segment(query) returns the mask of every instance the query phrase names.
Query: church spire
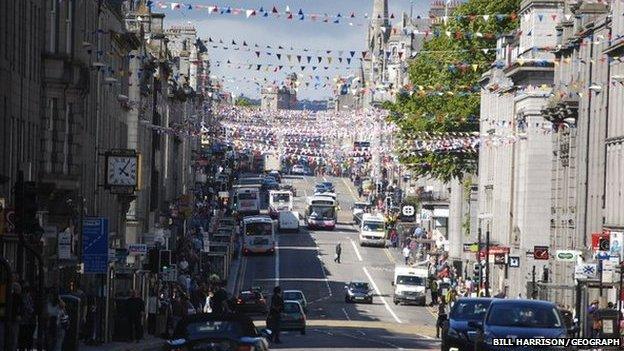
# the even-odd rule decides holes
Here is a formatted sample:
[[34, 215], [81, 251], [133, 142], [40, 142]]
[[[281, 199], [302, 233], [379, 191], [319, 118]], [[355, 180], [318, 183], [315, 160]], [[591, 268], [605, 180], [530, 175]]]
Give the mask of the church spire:
[[373, 29], [378, 31], [382, 27], [389, 27], [388, 12], [388, 0], [374, 0], [373, 12], [371, 16]]

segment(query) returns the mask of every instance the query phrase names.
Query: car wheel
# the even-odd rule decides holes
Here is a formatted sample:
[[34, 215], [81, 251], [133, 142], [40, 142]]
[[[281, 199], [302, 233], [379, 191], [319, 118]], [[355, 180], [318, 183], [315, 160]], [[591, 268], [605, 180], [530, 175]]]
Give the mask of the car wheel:
[[394, 304], [397, 305], [399, 305], [399, 301], [398, 300], [394, 300]]
[[300, 332], [301, 335], [305, 335], [306, 333], [305, 327], [304, 329], [301, 329]]
[[369, 304], [373, 304], [373, 298], [370, 298], [368, 302]]

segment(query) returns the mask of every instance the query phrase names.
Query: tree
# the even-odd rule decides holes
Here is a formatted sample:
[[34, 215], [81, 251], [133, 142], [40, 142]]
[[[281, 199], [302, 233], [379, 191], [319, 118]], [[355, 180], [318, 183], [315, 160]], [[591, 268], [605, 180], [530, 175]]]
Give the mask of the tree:
[[[407, 141], [425, 138], [427, 133], [477, 132], [480, 111], [479, 81], [483, 73], [488, 70], [495, 57], [496, 37], [517, 27], [518, 22], [514, 11], [519, 7], [519, 0], [469, 0], [456, 8], [445, 23], [434, 26], [431, 39], [425, 42], [421, 53], [410, 63], [409, 72], [411, 91], [399, 94], [396, 102], [384, 105], [391, 111], [389, 118], [400, 127], [400, 138]], [[462, 179], [465, 174], [476, 172], [478, 154], [474, 152], [421, 151], [415, 152], [408, 149], [399, 152], [401, 161], [407, 165], [417, 175], [434, 177], [447, 182], [454, 178]]]
[[235, 102], [235, 106], [244, 107], [250, 107], [254, 105], [249, 99], [243, 96], [239, 96], [241, 97], [236, 98]]

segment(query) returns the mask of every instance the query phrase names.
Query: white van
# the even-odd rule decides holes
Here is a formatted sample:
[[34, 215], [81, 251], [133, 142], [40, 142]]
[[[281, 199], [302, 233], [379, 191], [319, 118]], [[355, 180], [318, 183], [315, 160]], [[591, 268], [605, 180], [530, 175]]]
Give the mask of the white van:
[[401, 303], [418, 304], [425, 307], [426, 301], [426, 290], [428, 278], [428, 268], [423, 266], [418, 267], [400, 266], [395, 266], [394, 278], [392, 283], [394, 286], [394, 295], [393, 300], [395, 305]]
[[278, 229], [281, 231], [290, 231], [299, 232], [300, 221], [300, 217], [298, 212], [294, 211], [280, 211], [278, 221]]
[[360, 246], [368, 245], [385, 246], [387, 245], [386, 225], [386, 220], [382, 214], [372, 214], [366, 213], [362, 215], [360, 226], [359, 240]]

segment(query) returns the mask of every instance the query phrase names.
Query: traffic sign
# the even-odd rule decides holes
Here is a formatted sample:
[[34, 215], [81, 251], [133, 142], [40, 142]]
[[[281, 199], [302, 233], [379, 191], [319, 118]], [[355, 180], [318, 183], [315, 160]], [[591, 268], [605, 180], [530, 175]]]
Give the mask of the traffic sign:
[[597, 264], [593, 263], [583, 263], [575, 266], [575, 279], [596, 279], [598, 275], [598, 271]]
[[533, 255], [534, 259], [537, 260], [548, 260], [549, 258], [549, 247], [547, 246], [534, 246]]
[[83, 251], [84, 273], [102, 273], [107, 273], [108, 263], [108, 218], [97, 217], [99, 218], [88, 218], [83, 220], [83, 227], [82, 231], [83, 239]]
[[494, 254], [494, 264], [501, 265], [505, 265], [506, 263], [506, 254], [502, 253], [496, 253], [498, 254]]
[[508, 259], [508, 264], [510, 268], [518, 268], [520, 265], [520, 257], [518, 256], [509, 256]]
[[579, 252], [575, 250], [557, 250], [555, 256], [555, 257], [557, 261], [566, 262], [575, 262], [579, 254]]
[[140, 244], [135, 243], [127, 245], [129, 255], [146, 255], [147, 253], [147, 244]]
[[57, 241], [58, 247], [58, 260], [67, 260], [71, 258], [71, 250], [72, 238], [71, 234], [68, 229], [64, 231], [59, 233]]

